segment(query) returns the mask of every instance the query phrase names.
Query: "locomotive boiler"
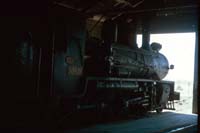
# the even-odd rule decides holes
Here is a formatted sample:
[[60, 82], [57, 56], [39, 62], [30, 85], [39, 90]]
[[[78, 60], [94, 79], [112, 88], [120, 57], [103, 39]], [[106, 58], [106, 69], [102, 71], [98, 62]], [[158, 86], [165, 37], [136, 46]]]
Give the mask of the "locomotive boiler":
[[[100, 75], [105, 75], [107, 69], [107, 74], [118, 77], [135, 78], [151, 79], [158, 80], [162, 80], [167, 74], [169, 70], [169, 69], [173, 67], [173, 65], [169, 66], [169, 64], [167, 58], [162, 54], [158, 52], [158, 48], [162, 47], [161, 46], [161, 45], [157, 43], [153, 43], [151, 47], [154, 47], [154, 50], [148, 51], [141, 49], [133, 49], [127, 46], [125, 46], [117, 44], [112, 44], [110, 53], [112, 53], [108, 56], [104, 55], [101, 54], [104, 53], [104, 49], [100, 47], [98, 48], [99, 52], [99, 53], [91, 55], [88, 56], [92, 58], [87, 59], [88, 63], [85, 65], [89, 64], [93, 69], [86, 70], [92, 75], [100, 72]], [[97, 68], [95, 73], [94, 68]], [[95, 66], [95, 61], [96, 63], [97, 66]], [[99, 57], [100, 52], [101, 56]], [[100, 69], [105, 69], [103, 70]]]

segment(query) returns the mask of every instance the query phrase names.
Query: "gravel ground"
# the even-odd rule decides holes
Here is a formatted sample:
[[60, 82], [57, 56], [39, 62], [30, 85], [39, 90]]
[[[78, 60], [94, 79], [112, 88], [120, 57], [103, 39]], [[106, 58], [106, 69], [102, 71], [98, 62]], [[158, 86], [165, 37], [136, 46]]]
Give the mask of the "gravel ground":
[[180, 113], [188, 114], [192, 114], [192, 97], [182, 97], [180, 101], [176, 101], [175, 104], [175, 110], [176, 108], [175, 112]]

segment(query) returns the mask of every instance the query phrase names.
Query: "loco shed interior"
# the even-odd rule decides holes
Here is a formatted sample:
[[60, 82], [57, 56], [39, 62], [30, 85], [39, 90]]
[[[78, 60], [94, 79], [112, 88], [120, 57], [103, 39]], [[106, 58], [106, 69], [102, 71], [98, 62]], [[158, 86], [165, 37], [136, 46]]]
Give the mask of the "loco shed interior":
[[[198, 71], [198, 2], [195, 0], [53, 0], [46, 5], [40, 4], [36, 2], [31, 3], [23, 2], [23, 5], [18, 3], [9, 7], [15, 9], [14, 12], [4, 7], [8, 16], [2, 16], [1, 27], [1, 32], [3, 36], [1, 40], [3, 45], [2, 50], [4, 63], [3, 68], [2, 103], [3, 106], [1, 115], [4, 122], [3, 127], [15, 127], [20, 128], [27, 127], [35, 129], [32, 131], [45, 130], [56, 132], [61, 129], [76, 128], [79, 124], [79, 128], [98, 119], [97, 122], [107, 120], [109, 116], [116, 120], [118, 116], [123, 117], [128, 114], [134, 115], [134, 119], [151, 111], [157, 111], [159, 115], [153, 114], [150, 119], [141, 121], [137, 123], [137, 120], [130, 122], [136, 127], [120, 130], [119, 132], [127, 131], [144, 132], [170, 132], [181, 127], [189, 127], [186, 132], [191, 130], [191, 126], [197, 128], [197, 115], [187, 116], [162, 112], [163, 109], [175, 110], [174, 101], [180, 99], [180, 93], [174, 90], [174, 81], [163, 80], [169, 71], [173, 71], [173, 64], [169, 64], [167, 57], [159, 52], [163, 45], [158, 42], [150, 44], [150, 34], [175, 33], [180, 33], [195, 32], [195, 55], [193, 93], [193, 100], [192, 113], [198, 114], [198, 96], [199, 92]], [[156, 118], [158, 123], [166, 120], [163, 125], [158, 125], [156, 128], [142, 129], [141, 123], [146, 124], [146, 122], [156, 121]], [[102, 126], [102, 130], [97, 130], [94, 128], [83, 130], [79, 130], [79, 132], [90, 131], [106, 131], [110, 128]], [[137, 34], [142, 34], [142, 45], [139, 49], [137, 42]], [[183, 122], [175, 126], [171, 124], [167, 125], [167, 121], [170, 123], [177, 122], [177, 119], [182, 119]], [[114, 124], [109, 132], [116, 132]], [[93, 117], [92, 120], [85, 122], [89, 117]], [[173, 115], [176, 120], [168, 118]]]

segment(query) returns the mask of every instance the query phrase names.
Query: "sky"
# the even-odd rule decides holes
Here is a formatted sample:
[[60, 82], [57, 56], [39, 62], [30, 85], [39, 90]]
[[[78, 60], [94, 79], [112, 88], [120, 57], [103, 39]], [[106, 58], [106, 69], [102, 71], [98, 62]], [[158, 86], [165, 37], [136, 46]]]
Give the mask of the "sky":
[[[174, 65], [174, 69], [169, 71], [168, 75], [165, 78], [165, 80], [175, 80], [173, 81], [181, 80], [185, 80], [193, 82], [194, 74], [194, 64], [195, 44], [195, 33], [176, 33], [170, 34], [172, 33], [168, 34], [151, 34], [150, 40], [150, 44], [153, 42], [157, 42], [161, 44], [162, 46], [162, 50], [161, 48], [160, 53], [164, 54], [167, 58], [169, 62], [169, 65], [173, 64]], [[142, 43], [142, 35], [137, 35], [137, 39], [138, 47], [140, 47]]]

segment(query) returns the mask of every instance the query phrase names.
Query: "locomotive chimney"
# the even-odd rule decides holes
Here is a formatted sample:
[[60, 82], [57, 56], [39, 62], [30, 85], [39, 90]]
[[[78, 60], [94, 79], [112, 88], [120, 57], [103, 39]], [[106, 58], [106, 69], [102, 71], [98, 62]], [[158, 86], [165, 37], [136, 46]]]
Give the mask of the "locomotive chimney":
[[117, 39], [118, 37], [117, 41], [119, 44], [124, 45], [128, 45], [128, 41], [127, 36], [128, 26], [126, 22], [123, 21], [125, 20], [119, 20], [118, 23], [118, 35]]
[[102, 39], [105, 41], [103, 42], [112, 43], [116, 41], [116, 34], [115, 36], [116, 32], [116, 27], [115, 23], [111, 20], [106, 20], [103, 24], [102, 31], [102, 35], [101, 33]]
[[114, 42], [117, 43], [118, 39], [118, 24], [115, 24], [115, 38]]
[[139, 48], [137, 47], [136, 38], [136, 24], [132, 22], [128, 23], [129, 22], [124, 22], [124, 20], [121, 20], [118, 25], [119, 25], [118, 28], [118, 43], [120, 43], [120, 44], [129, 46], [133, 48]]
[[129, 25], [128, 41], [129, 47], [130, 45], [133, 49], [137, 49], [138, 48], [137, 43], [137, 39], [136, 28], [137, 26], [135, 22], [131, 22]]
[[149, 45], [150, 39], [150, 28], [148, 27], [150, 27], [149, 23], [149, 19], [145, 18], [144, 20], [143, 18], [142, 29], [142, 36], [143, 34], [142, 41], [142, 47], [141, 48], [149, 51], [150, 49], [150, 43]]

